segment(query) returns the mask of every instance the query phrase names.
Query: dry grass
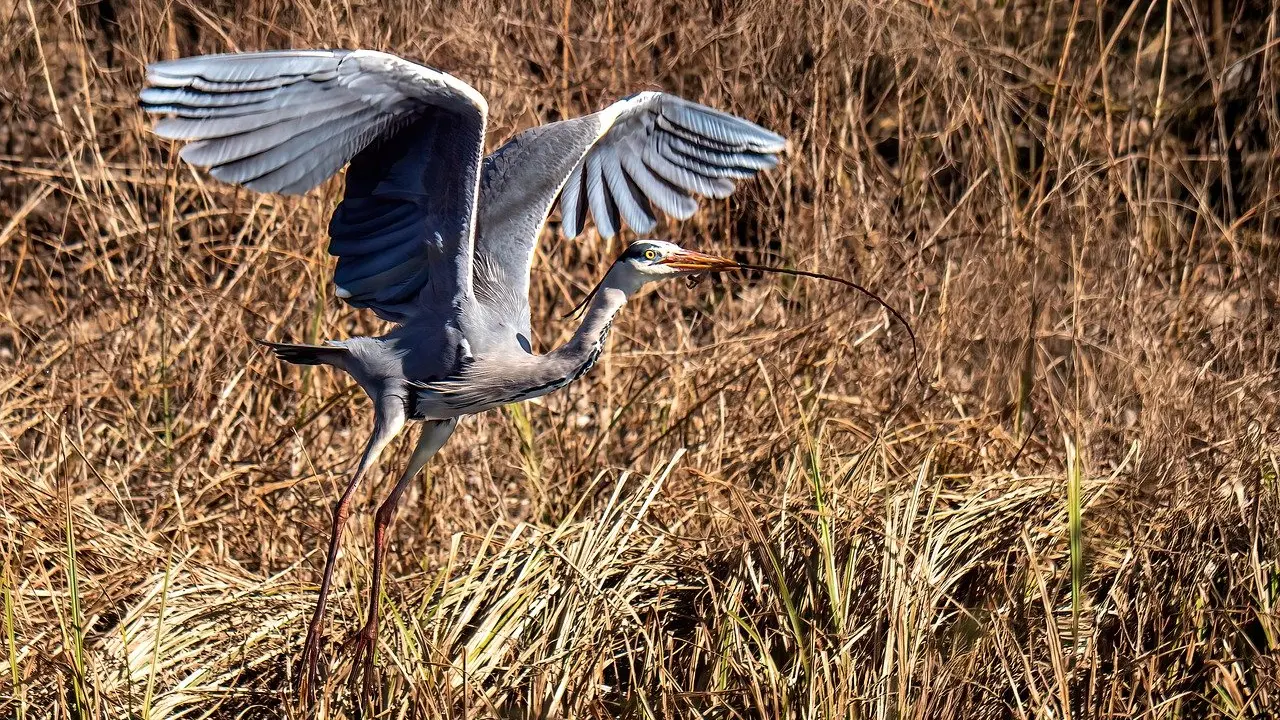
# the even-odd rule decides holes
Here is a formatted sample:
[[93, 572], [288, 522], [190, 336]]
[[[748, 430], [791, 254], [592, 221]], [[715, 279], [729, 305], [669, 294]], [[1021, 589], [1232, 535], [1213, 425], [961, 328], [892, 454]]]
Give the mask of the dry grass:
[[[698, 247], [851, 275], [884, 295], [915, 322], [932, 388], [914, 385], [905, 336], [878, 307], [830, 286], [768, 276], [662, 289], [629, 308], [599, 369], [544, 402], [468, 420], [408, 500], [397, 529], [383, 649], [384, 707], [390, 717], [1258, 718], [1280, 709], [1280, 433], [1280, 220], [1280, 19], [1275, 8], [1214, 0], [1116, 3], [672, 2], [465, 3], [461, 6], [345, 0], [14, 0], [0, 10], [0, 447], [0, 593], [3, 605], [0, 701], [17, 718], [273, 717], [292, 714], [288, 685], [315, 590], [330, 505], [370, 426], [368, 405], [337, 375], [280, 367], [250, 342], [255, 336], [307, 340], [378, 330], [376, 320], [333, 299], [322, 237], [340, 182], [299, 200], [256, 196], [207, 181], [149, 135], [134, 102], [144, 61], [200, 52], [306, 46], [361, 46], [392, 50], [460, 74], [491, 99], [494, 144], [524, 126], [586, 111], [637, 89], [660, 87], [736, 111], [790, 136], [794, 145], [782, 168], [665, 233]], [[548, 235], [535, 264], [534, 315], [544, 349], [571, 332], [557, 316], [573, 304], [619, 246]], [[352, 714], [339, 643], [364, 602], [370, 530], [360, 516], [340, 559], [325, 718]], [[401, 440], [361, 500], [366, 511], [407, 452]]]

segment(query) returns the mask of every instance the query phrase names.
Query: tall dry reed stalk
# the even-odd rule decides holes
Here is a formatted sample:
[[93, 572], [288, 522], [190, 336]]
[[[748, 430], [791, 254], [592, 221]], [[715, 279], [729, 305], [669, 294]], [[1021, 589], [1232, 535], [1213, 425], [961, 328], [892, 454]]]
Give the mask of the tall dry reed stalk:
[[[1245, 2], [685, 2], [448, 3], [330, 0], [13, 0], [0, 18], [0, 548], [4, 613], [0, 703], [21, 718], [290, 717], [289, 681], [318, 575], [330, 504], [369, 427], [368, 405], [341, 376], [281, 367], [255, 349], [255, 336], [313, 341], [381, 328], [331, 297], [324, 233], [341, 181], [299, 199], [263, 197], [208, 181], [152, 136], [134, 103], [145, 61], [195, 53], [307, 46], [384, 48], [459, 74], [490, 98], [494, 145], [520, 128], [588, 111], [635, 90], [658, 87], [734, 111], [788, 135], [793, 145], [781, 168], [657, 235], [742, 258], [852, 275], [904, 311], [918, 330], [930, 388], [915, 384], [904, 335], [875, 304], [807, 280], [752, 276], [648, 295], [628, 310], [600, 367], [582, 382], [541, 402], [467, 421], [405, 503], [386, 606], [382, 704], [389, 717], [1262, 718], [1280, 709], [1278, 409], [1280, 34], [1276, 7]], [[543, 349], [571, 332], [558, 318], [594, 281], [619, 244], [561, 239], [553, 222], [536, 259], [532, 305]], [[371, 533], [358, 521], [339, 563], [333, 647], [360, 614]], [[333, 651], [321, 716], [349, 716], [346, 657]], [[386, 473], [408, 452], [403, 442], [387, 454]]]

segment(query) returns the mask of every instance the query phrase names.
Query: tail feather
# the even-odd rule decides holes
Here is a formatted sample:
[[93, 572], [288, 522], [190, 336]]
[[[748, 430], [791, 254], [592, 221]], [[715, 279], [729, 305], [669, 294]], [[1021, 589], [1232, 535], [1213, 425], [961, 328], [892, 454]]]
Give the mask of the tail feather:
[[345, 359], [349, 351], [345, 348], [336, 346], [320, 346], [284, 343], [280, 343], [258, 340], [258, 343], [271, 349], [278, 359], [292, 364], [303, 365], [316, 365], [325, 364], [344, 369]]

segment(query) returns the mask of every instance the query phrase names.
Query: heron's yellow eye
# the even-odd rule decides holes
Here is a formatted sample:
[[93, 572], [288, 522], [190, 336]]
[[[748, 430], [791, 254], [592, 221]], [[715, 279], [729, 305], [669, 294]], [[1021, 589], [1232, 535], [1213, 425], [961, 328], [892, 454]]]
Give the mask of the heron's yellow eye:
[[646, 260], [651, 260], [655, 259], [657, 254], [655, 250], [649, 249], [644, 252], [644, 256]]

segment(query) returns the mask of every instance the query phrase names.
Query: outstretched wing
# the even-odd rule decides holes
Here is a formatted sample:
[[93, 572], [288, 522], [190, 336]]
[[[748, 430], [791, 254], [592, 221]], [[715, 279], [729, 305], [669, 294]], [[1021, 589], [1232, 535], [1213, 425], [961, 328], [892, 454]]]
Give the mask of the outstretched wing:
[[155, 124], [155, 133], [166, 138], [191, 141], [179, 153], [185, 161], [207, 168], [215, 178], [265, 192], [304, 193], [350, 163], [345, 194], [330, 222], [330, 253], [339, 257], [335, 274], [338, 295], [355, 307], [369, 307], [385, 319], [403, 322], [427, 307], [445, 308], [460, 298], [470, 298], [475, 206], [488, 105], [475, 89], [449, 75], [379, 51], [286, 51], [189, 57], [150, 65], [141, 100], [145, 111], [171, 115]]
[[603, 237], [611, 237], [625, 224], [638, 233], [650, 232], [656, 225], [655, 208], [682, 220], [690, 217], [698, 207], [693, 195], [724, 198], [734, 190], [734, 181], [776, 166], [785, 139], [743, 119], [666, 93], [644, 92], [618, 102], [596, 114], [526, 130], [485, 159], [480, 196], [475, 276], [477, 298], [491, 324], [510, 324], [511, 337], [529, 334], [528, 286], [530, 266], [537, 239], [555, 201], [559, 198], [565, 235], [573, 239], [584, 229], [589, 212]]

